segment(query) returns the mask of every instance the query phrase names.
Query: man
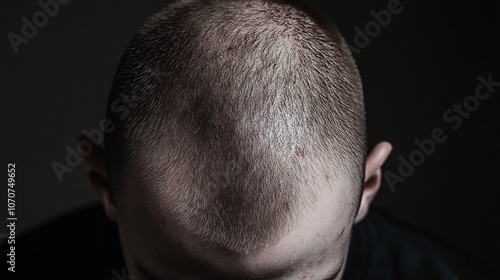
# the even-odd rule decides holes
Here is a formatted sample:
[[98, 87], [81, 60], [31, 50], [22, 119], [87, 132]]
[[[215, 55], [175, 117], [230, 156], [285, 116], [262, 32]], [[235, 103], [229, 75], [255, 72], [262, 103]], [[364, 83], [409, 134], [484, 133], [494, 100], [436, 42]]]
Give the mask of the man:
[[[336, 28], [300, 2], [271, 0], [215, 1], [177, 1], [151, 18], [133, 39], [125, 53], [116, 74], [108, 106], [110, 134], [106, 135], [105, 149], [95, 146], [85, 153], [90, 181], [101, 196], [106, 215], [118, 225], [119, 246], [108, 222], [81, 217], [82, 224], [93, 224], [91, 242], [85, 241], [78, 248], [95, 258], [95, 266], [80, 260], [64, 260], [50, 269], [42, 265], [32, 271], [50, 271], [49, 279], [76, 279], [88, 277], [95, 279], [333, 279], [477, 279], [477, 275], [467, 269], [465, 262], [426, 237], [395, 226], [382, 217], [368, 213], [370, 205], [380, 187], [382, 166], [391, 151], [391, 144], [381, 142], [367, 155], [365, 112], [360, 77], [346, 44]], [[81, 136], [79, 146], [86, 148], [92, 141]], [[64, 250], [56, 245], [58, 254], [63, 259]], [[120, 246], [125, 260], [121, 265]]]

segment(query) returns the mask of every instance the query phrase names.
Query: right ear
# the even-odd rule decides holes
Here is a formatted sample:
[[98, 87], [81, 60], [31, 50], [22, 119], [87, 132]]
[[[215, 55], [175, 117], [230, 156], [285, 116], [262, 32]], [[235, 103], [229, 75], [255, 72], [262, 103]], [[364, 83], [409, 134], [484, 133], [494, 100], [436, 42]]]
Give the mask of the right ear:
[[382, 173], [381, 169], [383, 165], [392, 151], [392, 146], [388, 141], [379, 142], [369, 154], [366, 161], [365, 176], [365, 180], [363, 188], [361, 201], [355, 221], [357, 223], [364, 219], [368, 212], [371, 204], [380, 188], [382, 180]]
[[[77, 141], [78, 152], [85, 160], [87, 165], [86, 174], [90, 183], [100, 196], [104, 206], [106, 214], [110, 219], [116, 222], [117, 220], [117, 214], [115, 205], [112, 198], [109, 186], [104, 156], [104, 151], [102, 147], [93, 143], [86, 135], [80, 135]], [[81, 148], [85, 146], [85, 150]]]

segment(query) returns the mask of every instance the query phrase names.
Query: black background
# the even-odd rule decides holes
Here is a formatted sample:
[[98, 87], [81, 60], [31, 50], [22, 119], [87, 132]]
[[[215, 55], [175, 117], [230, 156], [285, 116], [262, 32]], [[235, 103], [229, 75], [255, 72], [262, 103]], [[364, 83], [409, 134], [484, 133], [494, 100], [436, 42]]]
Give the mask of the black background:
[[[368, 118], [370, 146], [383, 139], [393, 143], [395, 149], [384, 169], [397, 174], [400, 154], [405, 158], [417, 148], [413, 140], [429, 138], [434, 128], [442, 128], [448, 137], [404, 182], [396, 184], [393, 193], [385, 181], [374, 206], [384, 209], [394, 216], [429, 233], [471, 255], [499, 271], [500, 231], [498, 167], [498, 123], [499, 87], [455, 130], [443, 118], [443, 113], [474, 93], [479, 76], [493, 75], [493, 80], [500, 81], [499, 57], [500, 1], [446, 1], [400, 0], [401, 12], [392, 16], [390, 22], [372, 36], [368, 45], [355, 55], [363, 80]], [[7, 37], [9, 31], [21, 35], [22, 17], [32, 18], [41, 8], [36, 1], [2, 1], [0, 39], [1, 55], [0, 66], [2, 118], [1, 157], [5, 175], [8, 162], [16, 162], [18, 233], [64, 210], [98, 199], [85, 180], [83, 163], [64, 176], [60, 183], [50, 165], [55, 161], [65, 164], [66, 146], [75, 147], [75, 140], [82, 130], [96, 128], [105, 111], [105, 105], [115, 68], [126, 45], [142, 23], [169, 1], [71, 1], [60, 8], [27, 44], [21, 44], [16, 55]], [[362, 30], [375, 19], [370, 12], [385, 9], [390, 1], [324, 1], [311, 2], [337, 25], [350, 45], [355, 46], [355, 26]], [[5, 210], [7, 197], [3, 194], [0, 205]]]

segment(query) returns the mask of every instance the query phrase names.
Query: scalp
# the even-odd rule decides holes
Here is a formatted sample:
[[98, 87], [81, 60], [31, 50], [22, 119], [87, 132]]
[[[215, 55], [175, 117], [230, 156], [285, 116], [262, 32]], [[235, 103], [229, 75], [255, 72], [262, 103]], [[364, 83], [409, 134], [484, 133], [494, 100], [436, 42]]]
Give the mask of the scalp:
[[[318, 196], [331, 188], [342, 173], [352, 175], [354, 186], [358, 183], [365, 154], [365, 126], [361, 86], [355, 65], [340, 34], [334, 27], [295, 2], [254, 0], [242, 1], [191, 1], [178, 1], [151, 18], [132, 41], [125, 54], [116, 76], [111, 97], [136, 92], [136, 103], [126, 116], [113, 116], [118, 124], [114, 134], [109, 137], [108, 161], [113, 161], [111, 155], [122, 152], [123, 163], [114, 165], [110, 173], [118, 180], [120, 172], [133, 165], [163, 200], [177, 222], [204, 242], [236, 252], [247, 253], [262, 247], [286, 233], [300, 218], [305, 209], [313, 208]], [[325, 170], [332, 170], [330, 184], [324, 184]]]

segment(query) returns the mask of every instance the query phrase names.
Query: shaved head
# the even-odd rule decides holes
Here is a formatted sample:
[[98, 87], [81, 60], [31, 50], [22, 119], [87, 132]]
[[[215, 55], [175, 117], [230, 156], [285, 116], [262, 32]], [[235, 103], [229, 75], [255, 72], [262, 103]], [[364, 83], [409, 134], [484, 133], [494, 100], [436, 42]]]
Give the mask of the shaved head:
[[283, 237], [294, 233], [299, 225], [306, 223], [309, 213], [316, 211], [323, 196], [334, 194], [343, 196], [349, 217], [355, 217], [363, 182], [366, 151], [365, 113], [360, 79], [355, 64], [343, 39], [335, 27], [299, 2], [266, 0], [231, 1], [227, 0], [192, 0], [176, 2], [151, 18], [133, 39], [126, 51], [116, 73], [108, 106], [108, 116], [117, 128], [106, 137], [105, 147], [107, 167], [113, 196], [119, 209], [133, 205], [129, 190], [147, 200], [151, 211], [162, 214], [180, 233], [185, 233], [207, 248], [236, 255], [248, 255], [272, 244], [278, 244]]

